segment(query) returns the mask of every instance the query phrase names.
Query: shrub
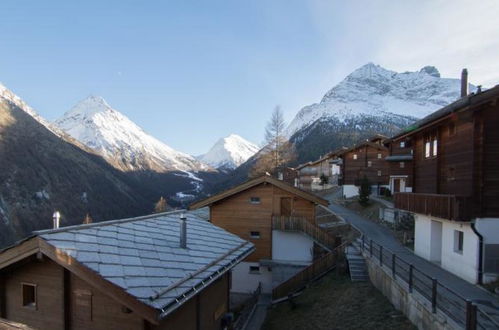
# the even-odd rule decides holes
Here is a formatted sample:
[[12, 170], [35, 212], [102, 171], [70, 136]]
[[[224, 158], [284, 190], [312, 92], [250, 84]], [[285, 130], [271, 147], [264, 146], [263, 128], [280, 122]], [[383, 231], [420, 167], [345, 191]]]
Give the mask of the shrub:
[[361, 180], [359, 190], [359, 203], [363, 206], [367, 206], [369, 203], [369, 197], [371, 193], [371, 184], [367, 177], [365, 175]]

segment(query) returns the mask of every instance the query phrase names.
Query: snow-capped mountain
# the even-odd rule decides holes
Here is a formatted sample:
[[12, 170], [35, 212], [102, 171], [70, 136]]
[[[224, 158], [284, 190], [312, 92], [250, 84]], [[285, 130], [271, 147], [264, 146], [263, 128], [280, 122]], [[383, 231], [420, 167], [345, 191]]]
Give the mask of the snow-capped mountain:
[[[436, 67], [427, 66], [416, 72], [410, 72], [398, 73], [381, 67], [372, 63], [368, 63], [353, 72], [337, 85], [325, 94], [320, 103], [309, 105], [300, 110], [286, 130], [291, 142], [295, 144], [298, 154], [298, 162], [300, 163], [316, 159], [326, 153], [341, 147], [351, 145], [374, 134], [393, 135], [419, 118], [423, 117], [454, 101], [460, 97], [460, 79], [441, 78]], [[473, 91], [475, 87], [470, 85], [468, 90]]]
[[[54, 123], [62, 130], [88, 147], [96, 151], [112, 164], [125, 171], [134, 170], [152, 170], [158, 172], [178, 171], [193, 172], [210, 169], [190, 155], [177, 151], [156, 139], [147, 133], [125, 116], [110, 106], [102, 97], [90, 96], [77, 104]], [[192, 174], [188, 173], [186, 177]]]
[[[312, 104], [301, 109], [287, 128], [287, 134], [291, 136], [298, 131], [307, 127], [319, 119], [332, 118], [341, 122], [357, 117], [365, 116], [382, 118], [388, 116], [397, 116], [421, 118], [438, 109], [454, 101], [460, 97], [460, 79], [441, 78], [438, 70], [432, 66], [427, 66], [416, 72], [408, 72], [398, 73], [369, 62], [353, 72], [337, 85], [325, 94], [320, 103]], [[474, 86], [470, 85], [469, 91], [474, 90]]]
[[207, 153], [197, 157], [199, 160], [216, 168], [227, 170], [234, 169], [243, 163], [256, 153], [261, 149], [256, 145], [235, 134], [232, 134], [224, 138], [219, 139]]

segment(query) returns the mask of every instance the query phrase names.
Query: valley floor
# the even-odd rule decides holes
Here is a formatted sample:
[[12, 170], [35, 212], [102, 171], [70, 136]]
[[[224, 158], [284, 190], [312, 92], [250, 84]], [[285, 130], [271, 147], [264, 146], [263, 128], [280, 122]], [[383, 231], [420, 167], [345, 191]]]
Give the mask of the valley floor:
[[298, 297], [294, 299], [295, 306], [287, 302], [277, 305], [268, 312], [267, 318], [262, 329], [267, 330], [292, 329], [397, 329], [403, 330], [408, 329], [416, 329], [402, 313], [396, 310], [386, 298], [369, 282], [351, 282], [348, 276], [335, 274], [334, 271], [309, 287]]

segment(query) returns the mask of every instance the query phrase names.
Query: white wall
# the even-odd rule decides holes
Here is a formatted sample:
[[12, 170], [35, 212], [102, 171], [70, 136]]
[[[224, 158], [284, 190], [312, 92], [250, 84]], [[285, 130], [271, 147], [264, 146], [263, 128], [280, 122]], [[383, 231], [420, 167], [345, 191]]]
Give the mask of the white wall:
[[[272, 290], [272, 272], [268, 271], [268, 267], [259, 265], [259, 262], [241, 262], [235, 266], [232, 271], [232, 283], [231, 292], [240, 293], [250, 293], [254, 292], [257, 288], [260, 282], [262, 283], [262, 291], [269, 294]], [[260, 268], [260, 274], [256, 274], [250, 273], [250, 266], [259, 266]]]
[[345, 198], [348, 198], [359, 195], [358, 194], [358, 187], [357, 187], [354, 185], [343, 185], [343, 196], [344, 194]]
[[[478, 269], [478, 255], [479, 243], [478, 238], [471, 228], [470, 223], [464, 222], [462, 223], [445, 220], [417, 214], [415, 216], [415, 254], [416, 254], [428, 260], [432, 260], [432, 248], [435, 253], [435, 244], [438, 244], [439, 226], [432, 225], [432, 221], [437, 221], [442, 223], [441, 236], [441, 267], [458, 276], [472, 283], [477, 283]], [[462, 254], [454, 251], [454, 230], [462, 231], [464, 234]]]
[[288, 261], [294, 263], [299, 263], [308, 264], [312, 262], [313, 258], [313, 240], [301, 233], [291, 232], [287, 232], [276, 230], [272, 230], [272, 261], [284, 262]]
[[[456, 275], [472, 283], [477, 283], [478, 275], [479, 242], [478, 238], [471, 228], [470, 223], [461, 223], [449, 221], [443, 221], [443, 228], [442, 251], [442, 268], [450, 271]], [[454, 251], [454, 230], [459, 230], [464, 232], [463, 246], [463, 250], [462, 254], [458, 253]]]
[[415, 254], [427, 260], [430, 260], [431, 250], [430, 240], [431, 234], [431, 219], [425, 216], [419, 214], [415, 214], [415, 241], [414, 250]]

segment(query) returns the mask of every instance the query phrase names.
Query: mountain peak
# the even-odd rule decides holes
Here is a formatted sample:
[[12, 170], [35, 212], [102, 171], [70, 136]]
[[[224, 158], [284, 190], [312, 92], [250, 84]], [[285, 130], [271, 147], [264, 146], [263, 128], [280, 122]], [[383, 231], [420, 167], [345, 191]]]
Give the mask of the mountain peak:
[[106, 101], [102, 96], [89, 95], [88, 97], [80, 101], [68, 111], [68, 114], [74, 114], [79, 113], [77, 114], [87, 115], [91, 116], [97, 113], [109, 111], [115, 111]]
[[420, 73], [425, 73], [431, 76], [435, 77], [440, 78], [441, 76], [437, 68], [433, 66], [424, 66], [420, 71]]
[[236, 134], [231, 134], [223, 138], [220, 138], [207, 153], [198, 157], [199, 160], [212, 166], [218, 168], [233, 169], [239, 166], [256, 153], [260, 149], [256, 145], [248, 141]]

